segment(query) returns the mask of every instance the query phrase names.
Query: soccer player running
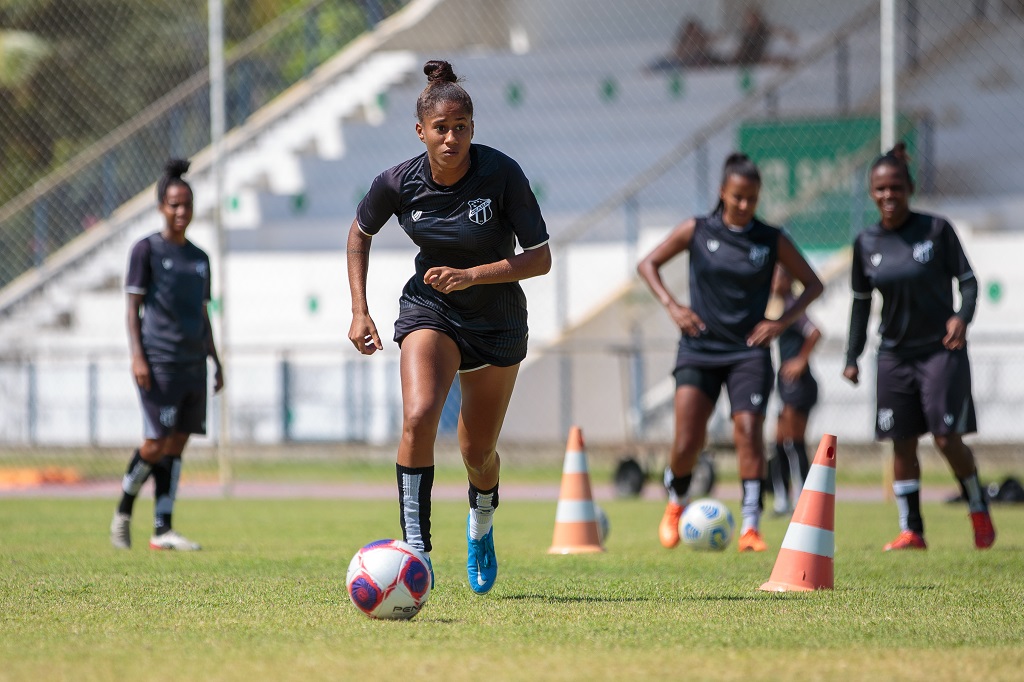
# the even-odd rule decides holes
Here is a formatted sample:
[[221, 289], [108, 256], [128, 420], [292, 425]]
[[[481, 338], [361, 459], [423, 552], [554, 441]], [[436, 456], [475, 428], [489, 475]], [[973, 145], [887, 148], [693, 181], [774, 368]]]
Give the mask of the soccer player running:
[[[776, 382], [781, 405], [776, 421], [775, 454], [769, 459], [768, 466], [774, 497], [773, 511], [780, 516], [792, 511], [791, 500], [798, 497], [810, 468], [805, 439], [809, 414], [818, 401], [818, 385], [810, 367], [810, 357], [822, 334], [805, 313], [779, 335], [778, 344], [780, 365]], [[781, 301], [784, 310], [796, 301], [792, 277], [782, 266], [776, 266], [773, 282], [773, 294]]]
[[427, 151], [379, 174], [359, 205], [347, 239], [347, 257], [353, 316], [348, 336], [358, 351], [368, 356], [384, 348], [366, 301], [366, 276], [372, 238], [393, 215], [420, 250], [415, 260], [415, 274], [404, 286], [394, 338], [399, 345], [404, 420], [396, 461], [402, 539], [428, 556], [431, 549], [430, 520], [435, 440], [443, 405], [455, 376], [459, 377], [462, 399], [458, 424], [458, 441], [468, 477], [470, 511], [467, 520], [467, 575], [471, 589], [480, 595], [492, 589], [499, 569], [494, 547], [492, 519], [497, 507], [500, 459], [495, 448], [520, 365], [527, 352], [527, 306], [519, 280], [546, 274], [552, 265], [546, 226], [526, 176], [514, 160], [495, 149], [473, 143], [473, 104], [447, 61], [428, 61], [423, 68], [428, 83], [418, 98], [416, 131]]
[[[756, 165], [744, 154], [733, 153], [725, 161], [717, 207], [710, 215], [691, 218], [680, 224], [638, 264], [638, 272], [681, 331], [675, 368], [675, 433], [665, 480], [669, 499], [659, 529], [659, 540], [668, 549], [679, 544], [679, 520], [688, 502], [693, 467], [706, 439], [707, 426], [724, 383], [728, 391], [742, 492], [742, 519], [738, 550], [761, 551], [768, 549], [759, 531], [763, 503], [762, 483], [765, 473], [763, 426], [774, 375], [769, 348], [771, 341], [799, 318], [809, 303], [822, 293], [822, 282], [787, 236], [779, 229], [754, 217], [762, 181]], [[804, 287], [800, 296], [785, 308], [778, 320], [765, 319], [775, 265], [780, 262]], [[684, 251], [689, 251], [689, 306], [679, 302], [666, 287], [659, 272], [663, 265]]]
[[191, 434], [205, 434], [207, 414], [207, 359], [214, 361], [214, 393], [224, 388], [221, 365], [214, 343], [207, 307], [211, 291], [210, 260], [206, 253], [185, 237], [193, 215], [193, 192], [182, 176], [191, 165], [186, 160], [171, 160], [157, 184], [158, 207], [165, 221], [163, 229], [136, 242], [131, 250], [125, 284], [127, 299], [127, 324], [132, 374], [138, 387], [143, 417], [144, 441], [133, 453], [122, 482], [123, 494], [110, 526], [110, 539], [115, 548], [131, 548], [131, 517], [136, 496], [149, 475], [153, 475], [155, 499], [154, 530], [148, 546], [162, 550], [197, 550], [201, 547], [173, 530], [172, 519], [184, 449]]
[[[873, 163], [870, 174], [870, 193], [880, 212], [880, 222], [862, 231], [854, 241], [851, 279], [853, 298], [844, 377], [856, 385], [859, 380], [858, 360], [865, 347], [873, 290], [878, 290], [882, 298], [876, 393], [877, 407], [875, 433], [877, 440], [893, 440], [894, 491], [899, 515], [900, 533], [884, 550], [926, 549], [920, 504], [920, 465], [917, 440], [925, 433], [931, 433], [938, 449], [945, 456], [967, 499], [977, 548], [989, 548], [996, 539], [985, 492], [980, 484], [974, 454], [961, 437], [977, 430], [966, 341], [967, 327], [975, 313], [978, 283], [952, 225], [942, 217], [912, 211], [908, 204], [914, 189], [904, 144], [900, 143]], [[954, 310], [952, 282], [957, 280], [962, 301], [959, 310]]]

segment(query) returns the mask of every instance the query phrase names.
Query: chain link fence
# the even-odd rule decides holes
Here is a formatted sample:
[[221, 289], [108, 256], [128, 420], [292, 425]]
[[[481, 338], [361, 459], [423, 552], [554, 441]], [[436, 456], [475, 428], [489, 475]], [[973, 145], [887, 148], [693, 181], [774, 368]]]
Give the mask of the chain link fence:
[[[220, 466], [213, 445], [230, 440], [231, 458], [320, 456], [324, 453], [391, 453], [402, 420], [396, 348], [368, 360], [349, 350], [343, 239], [359, 199], [377, 172], [423, 151], [413, 131], [415, 98], [424, 84], [419, 68], [428, 57], [448, 58], [475, 101], [476, 142], [505, 150], [524, 167], [548, 221], [556, 263], [550, 276], [524, 283], [531, 306], [531, 347], [503, 433], [502, 448], [514, 457], [560, 459], [568, 426], [579, 424], [595, 451], [661, 458], [671, 435], [671, 369], [677, 331], [632, 273], [638, 258], [679, 221], [713, 207], [724, 155], [738, 148], [757, 160], [764, 178], [759, 213], [784, 226], [823, 276], [827, 294], [808, 311], [826, 335], [812, 363], [822, 389], [822, 405], [812, 414], [811, 433], [831, 432], [871, 450], [873, 394], [839, 379], [849, 306], [848, 247], [856, 233], [877, 219], [866, 189], [867, 166], [879, 151], [880, 23], [878, 2], [742, 1], [427, 0], [363, 2], [336, 0], [258, 0], [227, 4], [227, 116], [226, 187], [221, 206], [227, 232], [223, 297], [216, 322], [227, 345], [228, 399], [212, 401], [211, 434], [194, 448], [211, 474]], [[121, 280], [130, 241], [158, 227], [151, 185], [168, 156], [193, 157], [197, 202], [211, 203], [206, 3], [26, 1], [0, 4], [0, 159], [0, 451], [0, 467], [67, 466], [86, 477], [115, 475], [142, 432], [124, 338]], [[1015, 134], [1024, 115], [1024, 11], [1017, 1], [908, 0], [896, 4], [898, 135], [909, 144], [920, 209], [947, 214], [958, 228], [983, 288], [971, 344], [981, 431], [974, 441], [1012, 463], [1024, 434], [1012, 412], [1024, 375], [1020, 359], [1023, 279], [1014, 262], [1024, 189], [1024, 138]], [[393, 223], [375, 239], [370, 272], [371, 311], [381, 327], [397, 314], [397, 295], [412, 269], [414, 250]], [[199, 210], [189, 236], [213, 255], [218, 243], [210, 211]], [[441, 449], [451, 458], [459, 395], [455, 386], [441, 421]], [[716, 441], [727, 445], [731, 429], [722, 404], [711, 427]], [[685, 258], [665, 271], [671, 286], [685, 298]]]

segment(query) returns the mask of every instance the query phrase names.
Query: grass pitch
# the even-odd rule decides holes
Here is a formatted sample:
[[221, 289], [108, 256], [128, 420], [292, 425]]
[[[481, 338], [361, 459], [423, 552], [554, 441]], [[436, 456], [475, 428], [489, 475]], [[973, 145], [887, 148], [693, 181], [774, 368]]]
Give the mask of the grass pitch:
[[757, 590], [770, 574], [789, 521], [766, 517], [762, 527], [771, 549], [764, 554], [706, 553], [660, 548], [655, 535], [663, 503], [643, 500], [601, 501], [612, 523], [605, 555], [548, 556], [556, 503], [504, 499], [495, 519], [500, 575], [492, 594], [478, 598], [465, 584], [465, 502], [435, 501], [433, 519], [435, 588], [422, 613], [410, 622], [369, 621], [348, 602], [343, 580], [350, 557], [362, 543], [398, 534], [397, 502], [334, 500], [182, 500], [175, 515], [176, 527], [205, 546], [199, 553], [160, 553], [146, 549], [152, 503], [140, 498], [134, 525], [135, 550], [120, 553], [109, 546], [106, 533], [115, 500], [0, 499], [0, 680], [386, 680], [390, 679], [491, 680], [771, 680], [784, 679], [1017, 680], [1024, 663], [1024, 507], [995, 507], [998, 543], [985, 553], [973, 549], [966, 510], [958, 505], [925, 505], [929, 551], [883, 555], [879, 547], [896, 534], [893, 504], [841, 502], [836, 509], [835, 591], [778, 595]]

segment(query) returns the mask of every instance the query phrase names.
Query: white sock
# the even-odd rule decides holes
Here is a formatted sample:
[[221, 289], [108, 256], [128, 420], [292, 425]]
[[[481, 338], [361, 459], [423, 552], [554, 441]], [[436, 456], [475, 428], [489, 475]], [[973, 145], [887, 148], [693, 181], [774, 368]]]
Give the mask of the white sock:
[[761, 481], [757, 479], [742, 480], [743, 488], [743, 497], [741, 511], [742, 516], [741, 535], [750, 529], [758, 530], [761, 513]]
[[490, 531], [492, 527], [494, 508], [492, 504], [494, 493], [486, 493], [478, 492], [476, 496], [476, 507], [470, 509], [469, 532], [471, 538], [475, 540], [481, 539]]
[[909, 530], [909, 523], [910, 505], [909, 496], [920, 491], [920, 479], [909, 479], [902, 480], [894, 481], [892, 486], [895, 495], [898, 512], [899, 524], [901, 531]]

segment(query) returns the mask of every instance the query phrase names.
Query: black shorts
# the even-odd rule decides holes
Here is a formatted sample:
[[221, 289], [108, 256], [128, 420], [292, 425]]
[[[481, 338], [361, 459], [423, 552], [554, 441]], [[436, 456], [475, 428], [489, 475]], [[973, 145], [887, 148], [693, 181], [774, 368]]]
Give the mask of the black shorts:
[[205, 363], [184, 369], [155, 365], [151, 366], [151, 387], [149, 391], [139, 390], [144, 429], [144, 439], [160, 439], [175, 433], [205, 434], [207, 418], [207, 373]]
[[774, 372], [770, 356], [765, 354], [718, 366], [707, 366], [692, 364], [683, 364], [675, 368], [674, 373], [677, 388], [687, 385], [695, 386], [708, 396], [712, 403], [717, 402], [723, 382], [726, 386], [732, 413], [748, 412], [765, 416], [774, 377]]
[[[403, 302], [401, 306], [399, 317], [395, 324], [394, 340], [400, 345], [406, 336], [417, 329], [431, 329], [443, 333], [451, 338], [457, 345], [461, 354], [461, 361], [459, 372], [469, 372], [491, 365], [502, 367], [509, 367], [520, 363], [526, 357], [527, 341], [526, 335], [518, 335], [514, 337], [505, 334], [489, 332], [471, 332], [454, 324], [443, 315], [428, 308]], [[511, 355], [499, 355], [493, 351], [497, 347], [510, 349]]]
[[781, 403], [785, 406], [789, 406], [801, 413], [809, 414], [818, 401], [818, 384], [812, 373], [808, 370], [794, 382], [784, 382], [780, 373], [776, 383]]
[[974, 433], [977, 429], [976, 414], [972, 396], [970, 364], [966, 349], [952, 351], [943, 349], [928, 355], [907, 359], [885, 352], [878, 353], [877, 384], [876, 440], [916, 438], [923, 434], [944, 435]]

